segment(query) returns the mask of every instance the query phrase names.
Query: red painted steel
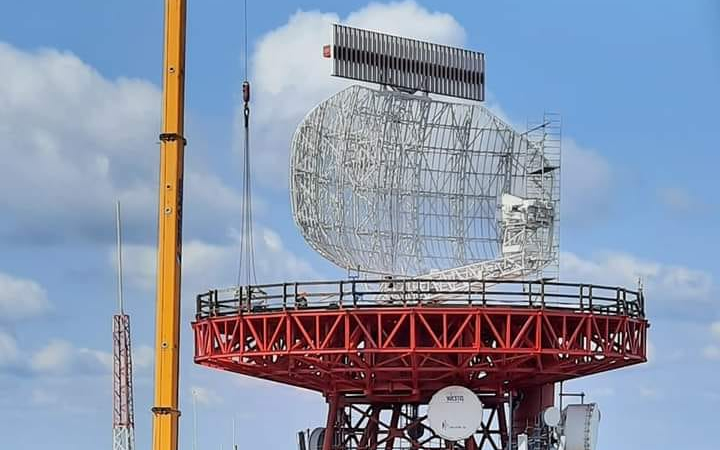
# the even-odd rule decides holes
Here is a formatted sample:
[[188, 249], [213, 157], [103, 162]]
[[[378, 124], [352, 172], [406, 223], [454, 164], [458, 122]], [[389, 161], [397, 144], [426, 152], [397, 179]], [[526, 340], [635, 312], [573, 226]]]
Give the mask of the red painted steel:
[[451, 384], [461, 384], [477, 392], [499, 392], [550, 383], [645, 362], [647, 322], [644, 318], [559, 309], [520, 307], [431, 306], [385, 307], [378, 306], [365, 308], [240, 312], [235, 315], [201, 318], [193, 323], [195, 334], [195, 362], [202, 365], [320, 391], [328, 397], [353, 395], [357, 400], [372, 402], [427, 402], [435, 390]]

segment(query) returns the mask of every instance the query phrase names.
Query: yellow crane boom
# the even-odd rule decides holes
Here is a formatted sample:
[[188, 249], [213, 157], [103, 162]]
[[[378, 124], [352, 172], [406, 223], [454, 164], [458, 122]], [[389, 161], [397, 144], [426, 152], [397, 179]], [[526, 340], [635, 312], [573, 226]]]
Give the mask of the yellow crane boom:
[[155, 387], [153, 412], [153, 450], [177, 450], [179, 412], [178, 407], [179, 355], [180, 305], [182, 237], [183, 170], [185, 141], [184, 134], [184, 95], [186, 0], [165, 0], [162, 118], [162, 131], [160, 135], [160, 156], [157, 281], [155, 363]]

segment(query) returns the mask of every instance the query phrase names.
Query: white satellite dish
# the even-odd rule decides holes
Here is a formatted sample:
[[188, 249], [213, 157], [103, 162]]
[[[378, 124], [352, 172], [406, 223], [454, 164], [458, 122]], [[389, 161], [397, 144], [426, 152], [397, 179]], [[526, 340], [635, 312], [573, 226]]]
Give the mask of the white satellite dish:
[[598, 431], [600, 419], [600, 411], [594, 402], [589, 404], [584, 404], [568, 405], [564, 410], [565, 419], [563, 429], [563, 434], [565, 438], [565, 450], [595, 450], [597, 447]]
[[309, 450], [322, 450], [325, 432], [325, 427], [316, 427], [311, 433], [309, 439]]
[[542, 419], [545, 426], [552, 427], [557, 427], [561, 420], [561, 413], [559, 409], [553, 406], [544, 409], [542, 413]]
[[428, 419], [430, 427], [438, 436], [450, 441], [460, 441], [472, 436], [481, 425], [482, 419], [482, 404], [477, 395], [467, 388], [460, 386], [448, 386], [437, 391], [432, 397], [428, 407]]

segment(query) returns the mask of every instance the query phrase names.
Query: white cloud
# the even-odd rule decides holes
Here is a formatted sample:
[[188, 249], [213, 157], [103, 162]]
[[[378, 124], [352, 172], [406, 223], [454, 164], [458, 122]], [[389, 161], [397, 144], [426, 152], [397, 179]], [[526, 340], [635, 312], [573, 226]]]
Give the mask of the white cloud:
[[4, 367], [11, 366], [17, 363], [19, 359], [19, 352], [15, 338], [7, 332], [0, 329], [0, 367]]
[[720, 347], [719, 347], [715, 345], [708, 345], [703, 348], [703, 356], [707, 359], [713, 361], [720, 361]]
[[663, 396], [660, 392], [653, 388], [642, 386], [644, 387], [640, 387], [639, 392], [641, 396], [649, 399], [653, 399], [653, 400], [662, 398]]
[[50, 308], [46, 292], [37, 282], [27, 279], [19, 278], [0, 272], [0, 322], [23, 319], [33, 317], [47, 312]]
[[[156, 247], [152, 246], [137, 244], [131, 244], [129, 245], [123, 245], [123, 275], [128, 284], [149, 291], [154, 290], [156, 281], [155, 277], [157, 261], [157, 256]], [[108, 262], [114, 266], [116, 262], [115, 248], [110, 248], [108, 255]]]
[[[183, 246], [183, 292], [195, 294], [208, 289], [232, 285], [237, 282], [237, 275], [239, 256], [239, 234], [233, 229], [224, 244], [215, 244], [195, 239], [185, 242]], [[256, 227], [255, 250], [258, 282], [273, 282], [285, 279], [315, 278], [317, 274], [310, 264], [287, 249], [279, 235], [274, 231], [266, 227]], [[155, 289], [156, 248], [151, 246], [133, 245], [124, 247], [124, 258], [128, 267], [125, 271], [128, 282], [137, 287], [147, 290]], [[114, 264], [113, 250], [109, 250], [108, 263]]]
[[209, 388], [200, 386], [191, 386], [191, 395], [194, 397], [198, 404], [205, 405], [216, 405], [222, 402], [222, 397], [213, 390]]
[[711, 333], [715, 338], [720, 339], [720, 321], [715, 321], [717, 322], [713, 322], [710, 326], [710, 329]]
[[570, 252], [561, 252], [561, 267], [564, 281], [580, 281], [588, 283], [621, 286], [633, 289], [637, 286], [638, 278], [642, 278], [648, 298], [652, 299], [653, 304], [660, 300], [666, 307], [672, 302], [681, 302], [676, 306], [682, 306], [685, 302], [700, 303], [711, 301], [714, 290], [713, 280], [710, 274], [704, 271], [675, 265], [669, 265], [657, 262], [645, 260], [626, 253], [616, 252], [606, 252], [598, 254], [592, 259], [584, 259]]
[[609, 387], [600, 387], [592, 389], [588, 392], [589, 397], [594, 398], [610, 397], [615, 396], [616, 392], [615, 388]]
[[[702, 348], [702, 353], [703, 357], [708, 360], [713, 361], [720, 361], [720, 346], [716, 343], [711, 343]], [[709, 329], [711, 339], [713, 339], [717, 342], [720, 342], [720, 321], [715, 321], [710, 324]]]
[[50, 342], [47, 346], [40, 350], [32, 356], [30, 364], [33, 370], [43, 373], [53, 372], [54, 373], [67, 371], [71, 365], [71, 360], [74, 352], [74, 348], [69, 342], [60, 340], [55, 340]]
[[465, 38], [465, 30], [450, 14], [430, 11], [412, 1], [385, 4], [373, 3], [349, 14], [345, 19], [333, 12], [300, 11], [291, 16], [287, 23], [268, 32], [259, 39], [252, 56], [252, 74], [253, 88], [252, 113], [254, 128], [255, 148], [263, 148], [254, 162], [261, 176], [257, 179], [266, 185], [282, 188], [286, 187], [289, 144], [296, 126], [314, 105], [346, 86], [348, 82], [330, 76], [330, 62], [322, 57], [321, 50], [323, 45], [331, 42], [331, 24], [336, 22], [451, 45], [463, 45]]
[[[27, 52], [0, 42], [0, 109], [0, 139], [3, 143], [3, 162], [0, 166], [0, 207], [9, 219], [0, 226], [0, 236], [34, 242], [79, 239], [110, 239], [113, 235], [113, 199], [119, 199], [123, 204], [125, 229], [128, 233], [150, 237], [156, 215], [158, 143], [160, 108], [160, 90], [146, 80], [122, 78], [109, 80], [71, 53], [49, 49]], [[191, 210], [190, 223], [208, 216], [221, 221], [239, 208], [240, 199], [236, 192], [226, 186], [213, 174], [190, 168], [185, 173], [186, 208]]]
[[276, 252], [282, 250], [282, 242], [279, 235], [273, 231], [268, 228], [263, 229], [262, 238], [265, 245], [271, 250]]
[[613, 172], [610, 165], [601, 154], [592, 149], [584, 148], [577, 144], [573, 139], [565, 138], [562, 143], [562, 172], [561, 213], [563, 219], [569, 219], [571, 223], [582, 224], [597, 220], [609, 211], [612, 191]]
[[652, 340], [648, 338], [647, 342], [646, 351], [647, 364], [651, 364], [654, 363], [657, 353], [656, 348]]
[[678, 187], [670, 187], [666, 188], [658, 189], [658, 195], [660, 202], [672, 212], [681, 213], [686, 213], [700, 209], [703, 205], [699, 200], [689, 193], [686, 189]]
[[46, 406], [56, 404], [59, 400], [58, 396], [54, 393], [42, 388], [34, 388], [31, 393], [31, 402], [36, 405], [41, 406]]
[[0, 206], [15, 219], [12, 230], [1, 230], [7, 233], [54, 233], [57, 228], [64, 232], [97, 234], [100, 218], [87, 213], [89, 207], [99, 211], [115, 197], [130, 201], [133, 193], [143, 181], [152, 177], [153, 158], [147, 157], [157, 134], [157, 114], [159, 99], [157, 89], [148, 82], [129, 79], [108, 80], [70, 53], [47, 49], [30, 53], [0, 42], [0, 66], [5, 68], [0, 76], [0, 137], [4, 144], [4, 159], [0, 169], [0, 198]]
[[141, 371], [148, 370], [152, 368], [154, 364], [154, 349], [147, 345], [140, 345], [140, 346], [133, 348], [133, 367]]
[[53, 339], [46, 346], [33, 354], [30, 360], [30, 369], [34, 372], [41, 375], [61, 375], [73, 373], [109, 373], [112, 368], [112, 356], [107, 352], [85, 348], [77, 348], [67, 341], [60, 339]]

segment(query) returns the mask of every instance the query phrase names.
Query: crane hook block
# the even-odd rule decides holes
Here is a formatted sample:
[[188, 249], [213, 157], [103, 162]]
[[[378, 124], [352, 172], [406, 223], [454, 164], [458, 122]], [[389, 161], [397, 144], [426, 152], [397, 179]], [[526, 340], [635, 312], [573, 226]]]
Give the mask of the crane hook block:
[[245, 104], [249, 103], [250, 99], [250, 84], [248, 81], [244, 81], [242, 85], [243, 96], [243, 100]]

